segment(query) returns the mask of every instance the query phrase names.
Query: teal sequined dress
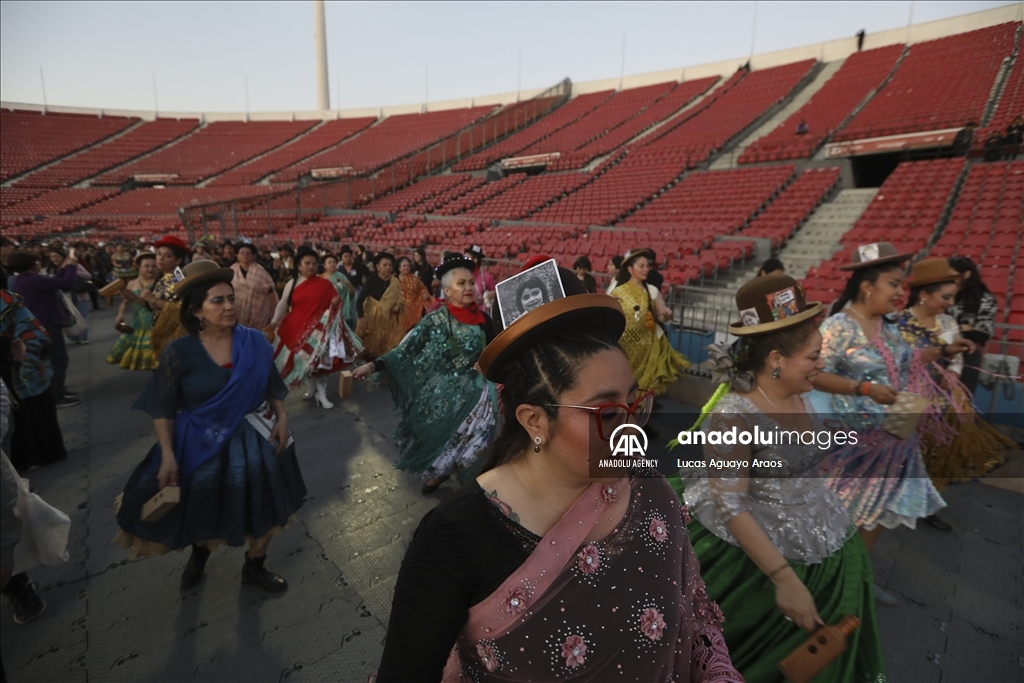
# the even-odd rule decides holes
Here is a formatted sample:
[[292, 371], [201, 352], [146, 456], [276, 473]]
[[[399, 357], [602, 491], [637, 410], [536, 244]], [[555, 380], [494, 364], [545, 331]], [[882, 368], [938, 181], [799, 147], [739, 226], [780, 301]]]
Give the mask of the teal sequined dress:
[[390, 391], [402, 419], [394, 435], [402, 453], [397, 468], [421, 473], [425, 479], [453, 474], [458, 468], [471, 468], [494, 435], [498, 405], [495, 385], [487, 380], [474, 367], [487, 343], [493, 336], [493, 328], [489, 319], [482, 325], [465, 324], [455, 319], [445, 306], [426, 315], [409, 333], [400, 345], [375, 362], [376, 370], [388, 372]]

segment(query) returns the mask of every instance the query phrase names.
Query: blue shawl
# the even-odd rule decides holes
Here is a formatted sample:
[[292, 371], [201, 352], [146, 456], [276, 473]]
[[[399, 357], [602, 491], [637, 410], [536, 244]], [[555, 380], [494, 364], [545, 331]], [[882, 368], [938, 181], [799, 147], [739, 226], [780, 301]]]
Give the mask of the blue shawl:
[[[264, 400], [269, 374], [273, 364], [273, 349], [262, 332], [239, 325], [233, 329], [232, 352], [232, 371], [230, 380], [217, 394], [194, 410], [182, 410], [175, 417], [173, 441], [181, 478], [188, 476], [225, 447], [239, 427], [246, 414], [258, 407]], [[159, 467], [160, 448], [158, 444], [153, 466]]]

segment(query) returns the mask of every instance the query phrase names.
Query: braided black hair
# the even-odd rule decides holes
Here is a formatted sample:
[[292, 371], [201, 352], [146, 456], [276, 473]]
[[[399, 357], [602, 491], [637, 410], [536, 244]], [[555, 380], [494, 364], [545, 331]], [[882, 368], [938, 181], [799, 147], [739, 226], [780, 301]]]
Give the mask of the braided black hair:
[[506, 367], [502, 396], [504, 423], [500, 432], [490, 448], [488, 459], [482, 471], [487, 471], [505, 463], [513, 462], [530, 444], [530, 436], [515, 416], [517, 408], [523, 404], [541, 407], [550, 420], [557, 420], [558, 408], [550, 406], [558, 402], [558, 398], [578, 384], [580, 370], [584, 363], [601, 351], [619, 348], [617, 339], [606, 333], [586, 330], [572, 330], [550, 336], [521, 354]]

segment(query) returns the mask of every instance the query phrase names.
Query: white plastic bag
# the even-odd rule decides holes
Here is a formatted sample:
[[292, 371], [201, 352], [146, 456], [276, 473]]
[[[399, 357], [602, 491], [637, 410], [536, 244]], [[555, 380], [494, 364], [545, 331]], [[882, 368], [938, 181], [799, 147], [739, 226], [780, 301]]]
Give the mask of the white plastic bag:
[[67, 312], [69, 320], [73, 324], [63, 329], [66, 336], [73, 339], [88, 329], [88, 324], [84, 317], [74, 304], [69, 294], [65, 292], [59, 292], [63, 305]]
[[47, 503], [36, 494], [29, 491], [28, 480], [19, 478], [18, 511], [22, 521], [22, 537], [15, 549], [15, 574], [27, 571], [41, 564], [52, 566], [68, 561], [69, 557], [67, 547], [71, 522], [67, 515]]

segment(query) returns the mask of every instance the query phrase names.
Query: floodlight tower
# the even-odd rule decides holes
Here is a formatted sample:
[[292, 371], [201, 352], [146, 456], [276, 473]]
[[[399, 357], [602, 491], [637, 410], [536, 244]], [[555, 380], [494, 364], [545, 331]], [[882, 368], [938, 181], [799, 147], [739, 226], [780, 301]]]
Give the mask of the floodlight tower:
[[329, 79], [327, 61], [325, 9], [324, 0], [314, 0], [314, 28], [315, 50], [317, 97], [317, 106], [320, 111], [330, 110]]

